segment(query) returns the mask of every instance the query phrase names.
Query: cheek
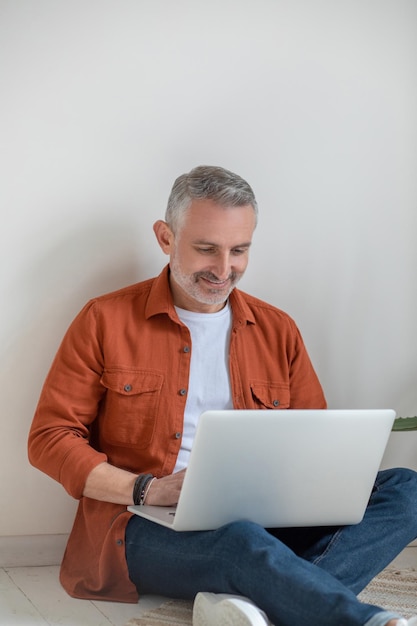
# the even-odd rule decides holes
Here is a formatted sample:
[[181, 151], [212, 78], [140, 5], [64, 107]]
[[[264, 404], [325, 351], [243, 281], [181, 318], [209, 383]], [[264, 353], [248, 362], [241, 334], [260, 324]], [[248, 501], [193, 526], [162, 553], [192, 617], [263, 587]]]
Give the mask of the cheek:
[[233, 265], [234, 270], [239, 273], [243, 273], [246, 269], [248, 264], [248, 257], [241, 258], [240, 256]]
[[192, 253], [182, 252], [180, 254], [177, 252], [174, 257], [174, 261], [176, 266], [182, 273], [186, 275], [190, 275], [194, 273], [199, 271], [204, 270], [204, 264], [202, 258]]

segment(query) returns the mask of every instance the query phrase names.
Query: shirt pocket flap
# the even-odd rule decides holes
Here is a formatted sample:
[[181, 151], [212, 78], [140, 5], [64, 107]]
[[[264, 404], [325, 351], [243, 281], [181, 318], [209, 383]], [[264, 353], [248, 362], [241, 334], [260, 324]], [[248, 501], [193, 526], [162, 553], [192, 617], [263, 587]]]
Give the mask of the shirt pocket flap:
[[287, 409], [290, 405], [290, 395], [289, 384], [285, 383], [279, 383], [268, 381], [251, 381], [251, 392], [256, 404], [261, 406], [261, 408], [272, 409]]
[[100, 382], [103, 386], [112, 391], [126, 396], [130, 396], [147, 393], [152, 393], [160, 390], [163, 383], [163, 375], [154, 372], [135, 370], [113, 370], [109, 371], [104, 371]]

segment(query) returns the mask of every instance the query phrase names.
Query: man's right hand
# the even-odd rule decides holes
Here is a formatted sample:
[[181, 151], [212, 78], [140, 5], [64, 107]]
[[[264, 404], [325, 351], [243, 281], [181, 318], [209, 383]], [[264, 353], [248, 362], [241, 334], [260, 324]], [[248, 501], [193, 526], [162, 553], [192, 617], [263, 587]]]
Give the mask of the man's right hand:
[[171, 506], [177, 504], [182, 486], [186, 470], [185, 469], [175, 473], [158, 479], [153, 480], [146, 495], [145, 504], [149, 505], [166, 506]]

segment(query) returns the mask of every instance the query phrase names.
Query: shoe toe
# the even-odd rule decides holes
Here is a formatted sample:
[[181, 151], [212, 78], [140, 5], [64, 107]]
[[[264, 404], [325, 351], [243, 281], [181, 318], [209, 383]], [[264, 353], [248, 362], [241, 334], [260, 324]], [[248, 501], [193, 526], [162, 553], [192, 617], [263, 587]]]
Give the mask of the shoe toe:
[[193, 626], [267, 626], [269, 623], [262, 612], [248, 599], [238, 596], [233, 596], [222, 594], [216, 594], [204, 592], [200, 592], [195, 598], [193, 610]]

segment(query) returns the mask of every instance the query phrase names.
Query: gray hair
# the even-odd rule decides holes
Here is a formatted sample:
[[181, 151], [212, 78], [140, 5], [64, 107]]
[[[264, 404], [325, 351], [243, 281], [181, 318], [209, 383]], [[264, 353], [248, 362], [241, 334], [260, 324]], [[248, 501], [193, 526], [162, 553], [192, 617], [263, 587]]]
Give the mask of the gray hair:
[[194, 199], [210, 199], [225, 207], [237, 207], [247, 205], [252, 205], [257, 220], [258, 208], [254, 193], [249, 184], [241, 177], [221, 167], [211, 166], [198, 166], [189, 172], [178, 177], [175, 181], [169, 197], [165, 216], [165, 220], [174, 233], [180, 228], [185, 214]]

